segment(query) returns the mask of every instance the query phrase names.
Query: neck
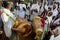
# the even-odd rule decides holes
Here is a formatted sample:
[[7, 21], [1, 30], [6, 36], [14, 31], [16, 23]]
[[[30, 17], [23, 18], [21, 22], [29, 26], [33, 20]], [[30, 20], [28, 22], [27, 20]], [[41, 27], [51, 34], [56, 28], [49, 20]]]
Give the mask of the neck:
[[9, 10], [11, 9], [9, 8], [5, 8]]

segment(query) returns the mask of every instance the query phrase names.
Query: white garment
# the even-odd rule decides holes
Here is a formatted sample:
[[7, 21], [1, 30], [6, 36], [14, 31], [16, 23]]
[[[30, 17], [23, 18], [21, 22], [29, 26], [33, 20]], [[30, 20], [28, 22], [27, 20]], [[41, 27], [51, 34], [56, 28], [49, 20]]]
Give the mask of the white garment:
[[30, 11], [29, 13], [30, 10], [27, 9], [26, 11], [26, 15], [30, 15]]
[[26, 13], [23, 9], [24, 7], [26, 10], [26, 5], [24, 4], [19, 4], [20, 10], [20, 12], [18, 14], [19, 17], [24, 18]]
[[50, 39], [48, 40], [54, 40], [54, 35], [51, 35]]
[[58, 30], [58, 34], [60, 35], [60, 26], [57, 27], [57, 28], [52, 31], [56, 32], [54, 31]]
[[53, 11], [53, 16], [57, 16], [58, 15], [58, 11], [59, 10], [55, 9]]
[[7, 9], [3, 9], [4, 12], [2, 13], [1, 17], [3, 21], [4, 25], [4, 30], [7, 37], [10, 37], [12, 33], [11, 28], [13, 27], [14, 23], [14, 21], [6, 15], [6, 13], [10, 15], [14, 20], [16, 19], [14, 15], [10, 12], [11, 11]]
[[23, 6], [26, 10], [26, 5], [24, 4], [18, 4], [20, 8], [20, 10], [23, 10]]
[[17, 12], [19, 13], [18, 14], [17, 13], [18, 17], [24, 18], [26, 13], [27, 12], [21, 10]]
[[47, 16], [48, 19], [47, 19], [49, 23], [49, 25], [52, 20], [52, 16], [48, 17], [50, 16]]
[[18, 2], [17, 1], [16, 5], [19, 6]]
[[48, 12], [48, 7], [46, 3], [45, 8]]
[[40, 6], [36, 3], [37, 4], [32, 4], [32, 5], [30, 10], [37, 9], [38, 13], [39, 12]]
[[39, 13], [40, 6], [36, 3], [37, 4], [32, 4], [30, 11], [31, 10], [37, 9], [38, 12], [37, 13], [33, 11], [30, 19], [32, 20], [34, 17], [35, 15], [36, 17]]
[[32, 4], [28, 3], [27, 7], [31, 7], [29, 6]]
[[45, 22], [44, 31], [47, 31], [48, 24], [48, 20], [45, 20]]
[[41, 15], [44, 10], [43, 5], [40, 10]]
[[13, 15], [14, 14], [17, 19], [18, 17], [18, 15], [17, 15], [19, 12], [19, 10], [14, 9]]
[[60, 18], [58, 19], [53, 23], [55, 24], [59, 24]]
[[60, 35], [59, 35], [56, 37], [55, 38], [53, 34], [50, 39], [51, 40], [60, 40]]

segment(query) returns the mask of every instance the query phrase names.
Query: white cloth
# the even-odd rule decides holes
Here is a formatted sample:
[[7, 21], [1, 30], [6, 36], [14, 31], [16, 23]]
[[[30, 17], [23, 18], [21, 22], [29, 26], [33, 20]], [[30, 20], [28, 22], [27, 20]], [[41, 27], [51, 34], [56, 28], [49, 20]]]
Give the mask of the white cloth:
[[18, 17], [19, 10], [14, 9], [13, 15], [14, 14], [17, 19]]
[[46, 3], [45, 8], [48, 12], [48, 7]]
[[59, 35], [56, 37], [55, 38], [53, 34], [50, 39], [51, 40], [60, 40], [60, 35]]
[[30, 15], [30, 11], [29, 13], [30, 10], [27, 9], [26, 11], [26, 15]]
[[50, 39], [48, 40], [54, 40], [54, 35], [51, 35]]
[[27, 7], [30, 7], [31, 3], [28, 3]]
[[37, 9], [38, 13], [39, 12], [40, 6], [36, 3], [37, 4], [32, 4], [32, 5], [30, 10]]
[[54, 31], [58, 30], [58, 34], [60, 35], [60, 26], [57, 27], [57, 28], [52, 31], [56, 32]]
[[57, 16], [58, 15], [58, 11], [59, 10], [55, 9], [53, 11], [53, 16]]
[[26, 5], [24, 4], [19, 4], [20, 10], [20, 12], [18, 14], [19, 17], [24, 18], [26, 13], [27, 12], [23, 10], [23, 6], [26, 10]]
[[50, 16], [45, 16], [49, 19], [47, 19], [49, 23], [52, 21], [52, 16], [48, 17]]
[[16, 5], [19, 6], [18, 2], [17, 1]]
[[54, 20], [54, 24], [59, 24], [60, 18], [55, 21]]
[[24, 4], [18, 4], [20, 8], [20, 10], [23, 10], [23, 6], [26, 10], [26, 5]]
[[45, 22], [44, 31], [47, 31], [48, 24], [48, 20], [45, 20]]
[[41, 14], [44, 10], [43, 5], [40, 10]]
[[19, 13], [18, 14], [17, 13], [18, 17], [24, 18], [26, 13], [27, 12], [21, 10], [17, 12]]
[[32, 20], [34, 17], [35, 15], [36, 17], [39, 13], [40, 6], [36, 3], [37, 4], [32, 4], [32, 5], [30, 10], [37, 9], [38, 12], [37, 13], [33, 11], [30, 19]]
[[14, 15], [10, 12], [11, 11], [7, 9], [3, 9], [4, 11], [1, 16], [2, 19], [4, 24], [4, 30], [7, 37], [10, 37], [12, 33], [11, 28], [13, 27], [14, 23], [14, 21], [6, 15], [6, 13], [10, 15], [14, 20], [16, 19]]

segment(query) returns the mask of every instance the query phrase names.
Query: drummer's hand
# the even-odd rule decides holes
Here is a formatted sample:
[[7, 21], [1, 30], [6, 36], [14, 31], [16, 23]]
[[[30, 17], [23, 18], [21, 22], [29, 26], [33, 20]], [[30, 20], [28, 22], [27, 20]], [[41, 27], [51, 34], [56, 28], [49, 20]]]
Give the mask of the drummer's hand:
[[20, 29], [14, 28], [12, 28], [12, 30], [17, 32], [21, 32]]

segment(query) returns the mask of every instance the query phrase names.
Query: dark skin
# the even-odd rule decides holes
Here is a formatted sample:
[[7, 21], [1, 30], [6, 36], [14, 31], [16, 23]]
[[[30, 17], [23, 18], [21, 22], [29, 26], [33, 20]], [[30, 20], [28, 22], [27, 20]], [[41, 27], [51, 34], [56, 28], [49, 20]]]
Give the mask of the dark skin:
[[17, 32], [21, 32], [20, 29], [14, 28], [10, 29]]

